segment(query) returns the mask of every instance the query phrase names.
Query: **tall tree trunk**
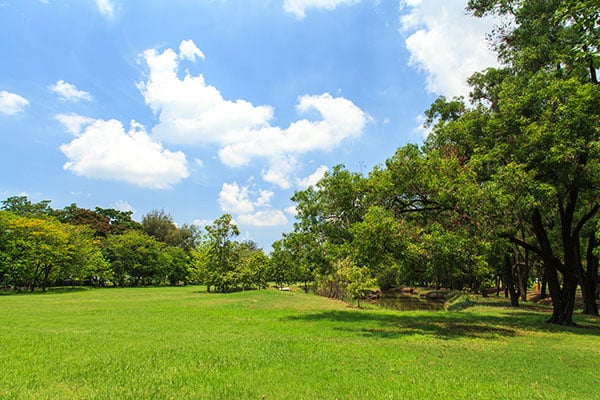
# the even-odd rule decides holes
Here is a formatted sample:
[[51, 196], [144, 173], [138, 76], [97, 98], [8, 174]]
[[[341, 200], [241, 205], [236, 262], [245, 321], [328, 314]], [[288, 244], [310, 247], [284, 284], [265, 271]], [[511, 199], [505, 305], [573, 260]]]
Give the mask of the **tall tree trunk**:
[[527, 301], [527, 289], [529, 274], [529, 265], [525, 262], [517, 265], [517, 272], [519, 292], [520, 297], [522, 301]]
[[598, 257], [594, 255], [593, 251], [596, 246], [597, 242], [595, 235], [593, 231], [588, 238], [588, 242], [586, 258], [587, 267], [587, 271], [580, 271], [579, 275], [581, 275], [580, 285], [582, 290], [583, 302], [583, 314], [597, 316], [599, 315], [598, 306], [596, 302], [597, 293], [598, 275], [599, 261]]
[[511, 306], [515, 307], [519, 307], [519, 298], [517, 290], [515, 289], [513, 275], [512, 261], [511, 256], [507, 253], [504, 258], [503, 279], [505, 287], [505, 290], [507, 290], [510, 296]]
[[[538, 209], [535, 209], [532, 215], [532, 227], [540, 247], [541, 251], [540, 255], [543, 259], [545, 275], [552, 300], [553, 310], [552, 316], [547, 322], [563, 325], [573, 325], [572, 316], [574, 308], [576, 290], [577, 286], [577, 279], [574, 273], [564, 264], [555, 256], [552, 250], [551, 243], [544, 228], [541, 214]], [[565, 260], [568, 260], [572, 249], [570, 245], [570, 231], [567, 239], [567, 243], [564, 242], [566, 236], [563, 230], [563, 246], [565, 250]], [[563, 287], [561, 290], [558, 274], [559, 270], [563, 276]]]
[[545, 272], [542, 278], [540, 294], [540, 299], [544, 299], [548, 297], [547, 292], [547, 282], [546, 275]]

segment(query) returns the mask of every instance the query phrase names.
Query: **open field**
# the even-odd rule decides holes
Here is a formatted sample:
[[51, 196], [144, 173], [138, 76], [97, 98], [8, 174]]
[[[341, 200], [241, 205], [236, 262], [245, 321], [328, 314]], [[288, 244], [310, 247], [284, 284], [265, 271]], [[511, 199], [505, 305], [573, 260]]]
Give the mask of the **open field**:
[[327, 299], [297, 292], [259, 291], [223, 295], [202, 293], [198, 287], [90, 290], [38, 295], [0, 295], [0, 399], [480, 399], [599, 399], [600, 377], [600, 320], [576, 316], [580, 328], [562, 328], [545, 324], [543, 311], [527, 308], [515, 310], [503, 307], [497, 299], [457, 312], [397, 312], [385, 310], [358, 310]]

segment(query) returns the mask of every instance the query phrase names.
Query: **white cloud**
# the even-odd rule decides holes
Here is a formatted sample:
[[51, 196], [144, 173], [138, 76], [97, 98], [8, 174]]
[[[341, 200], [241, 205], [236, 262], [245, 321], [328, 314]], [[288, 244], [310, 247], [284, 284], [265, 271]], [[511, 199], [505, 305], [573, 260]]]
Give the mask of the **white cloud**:
[[54, 85], [49, 86], [50, 91], [54, 93], [59, 96], [63, 100], [73, 102], [78, 102], [83, 100], [88, 101], [94, 100], [91, 94], [85, 91], [77, 89], [75, 85], [68, 83], [62, 80], [58, 80]]
[[268, 227], [281, 226], [286, 225], [288, 221], [283, 212], [279, 210], [272, 210], [267, 210], [261, 211], [251, 214], [245, 214], [239, 215], [238, 220], [240, 224], [248, 225], [256, 227]]
[[294, 14], [297, 18], [301, 20], [306, 17], [306, 10], [310, 8], [317, 9], [334, 10], [337, 6], [345, 4], [350, 5], [360, 2], [362, 0], [284, 0], [283, 8], [286, 12]]
[[425, 115], [422, 114], [417, 116], [415, 120], [417, 124], [417, 126], [413, 129], [413, 133], [417, 134], [419, 137], [423, 138], [427, 138], [433, 129], [433, 127], [425, 127], [424, 124], [426, 119]]
[[270, 201], [274, 194], [274, 192], [269, 190], [260, 190], [258, 199], [255, 201], [254, 205], [257, 207], [265, 207], [270, 206]]
[[298, 162], [296, 158], [292, 156], [274, 156], [270, 159], [268, 168], [264, 169], [261, 174], [264, 181], [277, 185], [282, 189], [288, 189], [292, 186], [289, 178], [290, 174], [294, 171], [298, 164]]
[[311, 186], [315, 186], [324, 176], [328, 172], [329, 168], [324, 165], [320, 165], [314, 173], [305, 178], [297, 180], [297, 183], [300, 188], [307, 188]]
[[[181, 152], [173, 152], [164, 149], [160, 143], [153, 142], [141, 125], [133, 121], [129, 130], [125, 131], [122, 123], [116, 120], [95, 120], [71, 142], [61, 146], [61, 150], [69, 160], [62, 168], [84, 177], [121, 181], [152, 189], [166, 189], [179, 182], [189, 175], [185, 155]], [[73, 129], [68, 124], [66, 129]]]
[[248, 193], [248, 187], [241, 187], [235, 182], [231, 184], [224, 183], [221, 191], [219, 194], [218, 201], [222, 211], [239, 214], [244, 213], [250, 213], [254, 211], [254, 204], [249, 200]]
[[[286, 225], [287, 219], [282, 211], [271, 209], [270, 201], [274, 194], [274, 192], [267, 190], [259, 190], [258, 193], [250, 191], [248, 186], [240, 186], [235, 182], [231, 184], [224, 183], [218, 199], [222, 211], [236, 214], [237, 221], [241, 224], [259, 227], [268, 227]], [[256, 200], [252, 201], [249, 196], [256, 197]], [[256, 208], [263, 208], [258, 210]]]
[[73, 113], [69, 114], [59, 114], [55, 116], [55, 119], [62, 123], [67, 129], [70, 133], [77, 136], [81, 133], [82, 127], [86, 126], [94, 122], [94, 119]]
[[118, 200], [114, 203], [113, 207], [117, 210], [125, 212], [130, 212], [135, 213], [135, 209], [126, 201], [122, 200]]
[[205, 229], [206, 226], [212, 225], [214, 221], [207, 219], [197, 219], [193, 221], [193, 225], [199, 228], [204, 229]]
[[490, 49], [485, 37], [486, 33], [490, 32], [495, 23], [493, 19], [487, 18], [476, 18], [467, 14], [465, 10], [467, 0], [403, 0], [403, 14], [401, 21], [403, 32], [409, 35], [406, 39], [406, 46], [411, 55], [410, 64], [424, 71], [427, 77], [427, 90], [433, 93], [445, 95], [449, 97], [460, 95], [468, 96], [470, 90], [465, 80], [475, 72], [498, 64], [496, 56]]
[[178, 58], [186, 58], [191, 47], [195, 47], [192, 41], [183, 41], [181, 46], [185, 51], [178, 56], [171, 48], [160, 53], [152, 49], [144, 52], [143, 56], [149, 68], [149, 75], [147, 81], [138, 83], [138, 87], [142, 93], [146, 102], [159, 117], [159, 122], [152, 130], [153, 135], [161, 140], [184, 144], [218, 144], [232, 142], [240, 131], [266, 125], [272, 117], [272, 108], [265, 106], [256, 107], [248, 101], [242, 100], [229, 101], [224, 99], [218, 89], [206, 84], [202, 75], [192, 76], [188, 74], [181, 80], [178, 76]]
[[273, 108], [267, 105], [257, 106], [243, 99], [231, 100], [224, 99], [219, 90], [207, 84], [202, 75], [193, 76], [188, 73], [181, 80], [178, 75], [179, 61], [184, 58], [192, 60], [203, 54], [191, 40], [181, 42], [178, 54], [170, 48], [160, 53], [152, 49], [144, 52], [143, 57], [150, 70], [146, 80], [137, 84], [147, 103], [158, 117], [159, 123], [151, 130], [155, 138], [167, 142], [181, 144], [214, 145], [219, 147], [218, 155], [221, 162], [230, 167], [238, 167], [246, 165], [256, 158], [265, 158], [269, 165], [263, 172], [263, 179], [282, 188], [291, 188], [290, 176], [298, 164], [296, 159], [298, 155], [315, 150], [332, 150], [344, 141], [361, 135], [365, 125], [371, 118], [351, 101], [342, 97], [334, 97], [327, 93], [319, 95], [305, 95], [298, 98], [297, 112], [304, 114], [317, 115], [316, 120], [306, 118], [290, 123], [286, 128], [270, 125], [273, 118]]
[[22, 111], [29, 105], [29, 101], [25, 98], [17, 94], [4, 91], [0, 91], [0, 113], [7, 115], [13, 115], [18, 113]]
[[298, 214], [298, 210], [297, 210], [296, 206], [290, 206], [285, 209], [285, 212], [293, 216], [296, 216]]
[[316, 150], [331, 150], [347, 139], [360, 137], [369, 118], [364, 112], [349, 100], [340, 97], [334, 98], [328, 92], [321, 95], [306, 95], [299, 98], [297, 109], [300, 113], [306, 113], [310, 111], [316, 111], [322, 119], [317, 121], [303, 119], [293, 122], [285, 129], [271, 126], [242, 132], [238, 135], [237, 140], [224, 145], [219, 152], [219, 156], [222, 162], [229, 166], [241, 166], [247, 164], [253, 157], [265, 157], [276, 160], [288, 155], [301, 154]]
[[195, 44], [192, 40], [184, 40], [180, 43], [179, 50], [180, 50], [179, 57], [182, 59], [187, 59], [195, 63], [197, 56], [203, 60], [205, 59], [205, 55], [203, 53]]
[[96, 5], [99, 12], [103, 15], [109, 18], [113, 18], [114, 16], [114, 6], [111, 0], [96, 0]]

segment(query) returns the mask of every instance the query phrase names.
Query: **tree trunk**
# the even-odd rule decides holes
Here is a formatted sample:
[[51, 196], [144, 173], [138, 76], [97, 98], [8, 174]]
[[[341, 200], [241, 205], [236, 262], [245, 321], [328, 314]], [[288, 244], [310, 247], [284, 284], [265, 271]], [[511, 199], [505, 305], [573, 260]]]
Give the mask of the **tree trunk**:
[[540, 299], [544, 299], [548, 297], [547, 292], [547, 282], [546, 275], [544, 274], [542, 279], [540, 295]]
[[596, 302], [597, 293], [598, 275], [599, 259], [592, 253], [597, 243], [595, 235], [593, 231], [588, 238], [587, 255], [586, 253], [587, 271], [580, 271], [582, 280], [579, 282], [582, 290], [583, 302], [583, 314], [597, 316], [599, 315], [598, 306]]
[[571, 275], [565, 275], [564, 280], [563, 287], [558, 296], [558, 298], [555, 302], [553, 295], [553, 316], [547, 321], [555, 324], [571, 326], [575, 325], [572, 318], [575, 302], [575, 297], [577, 285], [577, 280], [575, 276]]
[[[535, 209], [532, 215], [532, 227], [540, 247], [540, 255], [543, 260], [545, 276], [552, 299], [553, 311], [552, 317], [547, 321], [550, 323], [565, 325], [574, 325], [572, 318], [574, 307], [577, 279], [573, 273], [570, 272], [566, 262], [573, 262], [572, 257], [574, 256], [570, 242], [570, 231], [567, 236], [564, 231], [565, 224], [563, 222], [563, 247], [565, 251], [565, 264], [562, 264], [559, 259], [554, 256], [549, 238], [543, 225], [541, 214], [538, 209]], [[558, 275], [560, 269], [563, 275], [563, 287], [561, 291]]]
[[514, 283], [512, 271], [512, 261], [510, 255], [507, 253], [504, 258], [503, 283], [504, 281], [505, 289], [509, 293], [511, 302], [511, 306], [515, 307], [519, 307], [519, 299], [517, 291], [515, 288]]
[[517, 266], [517, 272], [519, 292], [520, 297], [522, 301], [527, 301], [527, 287], [529, 275], [529, 267], [526, 262], [524, 263], [519, 263]]

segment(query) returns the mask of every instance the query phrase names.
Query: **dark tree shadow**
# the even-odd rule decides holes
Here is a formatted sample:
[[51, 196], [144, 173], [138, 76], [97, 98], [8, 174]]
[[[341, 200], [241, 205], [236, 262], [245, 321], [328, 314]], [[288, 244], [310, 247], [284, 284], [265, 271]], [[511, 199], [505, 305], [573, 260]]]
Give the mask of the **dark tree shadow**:
[[511, 310], [504, 315], [486, 315], [455, 312], [423, 312], [419, 314], [398, 312], [376, 312], [351, 309], [353, 310], [323, 311], [290, 317], [286, 319], [301, 321], [329, 321], [335, 330], [351, 332], [370, 337], [392, 339], [417, 335], [425, 335], [448, 340], [459, 338], [487, 338], [512, 337], [520, 335], [522, 331], [529, 331], [550, 333], [567, 331], [579, 335], [600, 336], [600, 325], [579, 325], [575, 327], [564, 327], [546, 323], [547, 316], [544, 312], [524, 310]]

